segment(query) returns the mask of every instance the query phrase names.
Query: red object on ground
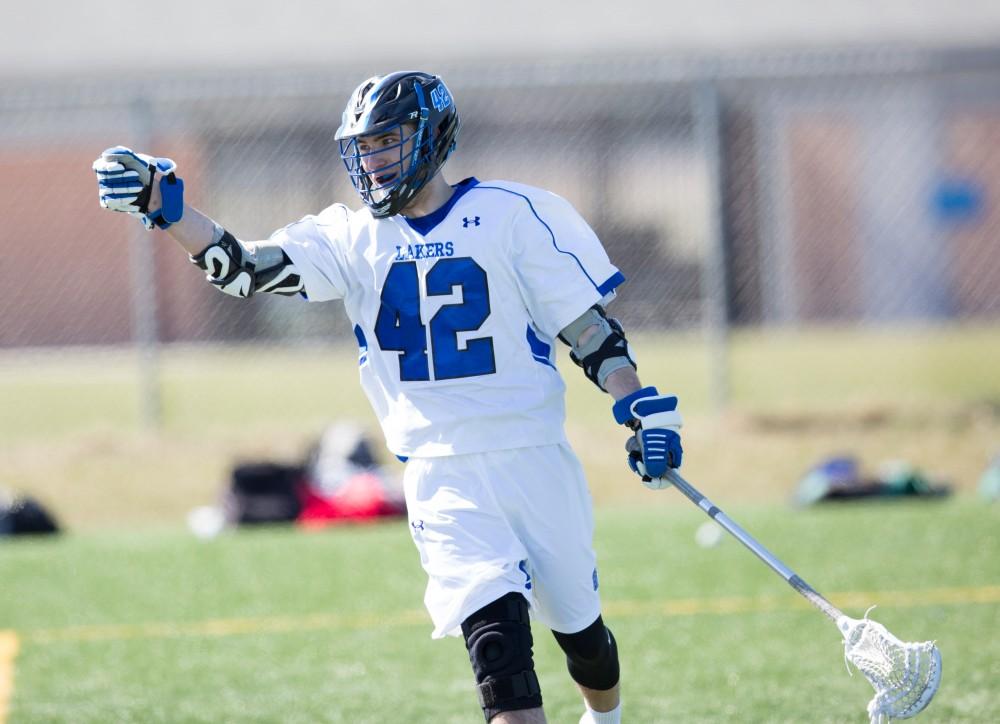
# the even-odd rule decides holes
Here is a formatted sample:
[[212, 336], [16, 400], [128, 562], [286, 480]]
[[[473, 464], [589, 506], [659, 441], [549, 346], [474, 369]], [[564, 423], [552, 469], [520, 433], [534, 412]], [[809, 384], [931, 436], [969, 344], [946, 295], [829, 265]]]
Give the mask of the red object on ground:
[[315, 489], [307, 484], [299, 484], [297, 492], [303, 507], [295, 523], [305, 528], [318, 528], [343, 522], [360, 522], [376, 520], [383, 517], [405, 515], [405, 503], [401, 500], [388, 496], [385, 485], [379, 476], [371, 473], [360, 473], [351, 477], [330, 496], [323, 496]]

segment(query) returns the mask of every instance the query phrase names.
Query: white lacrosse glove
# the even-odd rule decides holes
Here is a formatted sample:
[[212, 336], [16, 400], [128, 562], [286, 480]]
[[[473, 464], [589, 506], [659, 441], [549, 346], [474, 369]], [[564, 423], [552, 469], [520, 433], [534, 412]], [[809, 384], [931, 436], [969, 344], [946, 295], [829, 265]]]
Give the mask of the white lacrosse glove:
[[[123, 146], [117, 146], [105, 150], [92, 166], [98, 180], [100, 205], [109, 210], [128, 213], [140, 220], [148, 230], [155, 226], [163, 229], [180, 220], [183, 214], [183, 182], [176, 174], [176, 165], [171, 159], [154, 157], [133, 151]], [[161, 209], [149, 210], [153, 184], [158, 180], [162, 201]]]
[[681, 415], [676, 410], [678, 399], [674, 396], [659, 395], [655, 387], [645, 387], [614, 403], [613, 410], [616, 421], [632, 429], [635, 433], [626, 443], [629, 468], [639, 476], [646, 487], [656, 490], [668, 487], [672, 484], [664, 475], [668, 468], [680, 468], [683, 453], [679, 431], [682, 425]]

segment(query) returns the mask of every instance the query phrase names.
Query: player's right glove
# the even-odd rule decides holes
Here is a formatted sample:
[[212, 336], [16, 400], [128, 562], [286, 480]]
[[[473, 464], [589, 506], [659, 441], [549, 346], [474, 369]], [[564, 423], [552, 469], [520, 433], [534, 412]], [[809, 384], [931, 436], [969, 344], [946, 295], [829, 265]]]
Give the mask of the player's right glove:
[[642, 479], [644, 485], [652, 489], [661, 489], [670, 486], [669, 480], [663, 477], [667, 469], [680, 467], [683, 452], [678, 431], [682, 425], [681, 417], [677, 410], [677, 397], [659, 395], [655, 387], [646, 387], [630, 394], [615, 403], [613, 410], [616, 421], [632, 429], [635, 433], [626, 443], [629, 467]]
[[[183, 214], [183, 182], [176, 174], [176, 165], [171, 159], [154, 157], [133, 151], [123, 146], [117, 146], [105, 150], [92, 166], [98, 180], [100, 205], [109, 210], [128, 213], [140, 220], [148, 230], [156, 226], [163, 229], [180, 220]], [[153, 186], [157, 177], [162, 200], [161, 209], [149, 210]]]

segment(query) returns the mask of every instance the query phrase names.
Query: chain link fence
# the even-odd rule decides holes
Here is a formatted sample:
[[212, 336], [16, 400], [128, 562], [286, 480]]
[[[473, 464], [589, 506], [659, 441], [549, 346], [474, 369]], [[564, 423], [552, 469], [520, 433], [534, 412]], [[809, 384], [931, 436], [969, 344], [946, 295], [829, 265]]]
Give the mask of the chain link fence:
[[[437, 68], [456, 96], [464, 126], [458, 151], [445, 169], [450, 180], [504, 178], [548, 188], [569, 199], [591, 223], [628, 281], [614, 310], [628, 329], [651, 332], [705, 328], [714, 347], [716, 401], [724, 405], [728, 329], [825, 324], [899, 324], [998, 320], [1000, 310], [1000, 53], [854, 51], [712, 58], [598, 59], [586, 63]], [[189, 200], [245, 239], [258, 238], [335, 200], [358, 205], [340, 164], [333, 133], [349, 91], [369, 72], [344, 68], [334, 72], [279, 72], [119, 83], [112, 89], [97, 81], [26, 84], [0, 89], [0, 249], [4, 313], [0, 322], [0, 350], [77, 346], [141, 345], [149, 365], [158, 346], [180, 343], [354, 343], [340, 304], [309, 305], [268, 297], [239, 302], [212, 290], [164, 234], [146, 234], [133, 222], [99, 210], [90, 163], [106, 146], [121, 143], [176, 159], [187, 183]]]

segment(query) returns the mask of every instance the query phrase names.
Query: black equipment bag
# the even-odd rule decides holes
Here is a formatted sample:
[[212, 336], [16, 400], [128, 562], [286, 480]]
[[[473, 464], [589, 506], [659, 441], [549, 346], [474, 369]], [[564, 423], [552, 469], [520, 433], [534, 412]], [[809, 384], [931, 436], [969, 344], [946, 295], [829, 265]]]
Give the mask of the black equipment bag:
[[28, 496], [17, 496], [7, 504], [0, 502], [0, 536], [9, 535], [36, 534], [53, 534], [59, 532], [59, 526], [50, 512], [37, 500]]
[[267, 523], [290, 522], [295, 520], [301, 511], [301, 503], [296, 491], [304, 472], [301, 467], [268, 462], [256, 462], [238, 465], [233, 469], [231, 486], [226, 508], [230, 522], [241, 525]]

